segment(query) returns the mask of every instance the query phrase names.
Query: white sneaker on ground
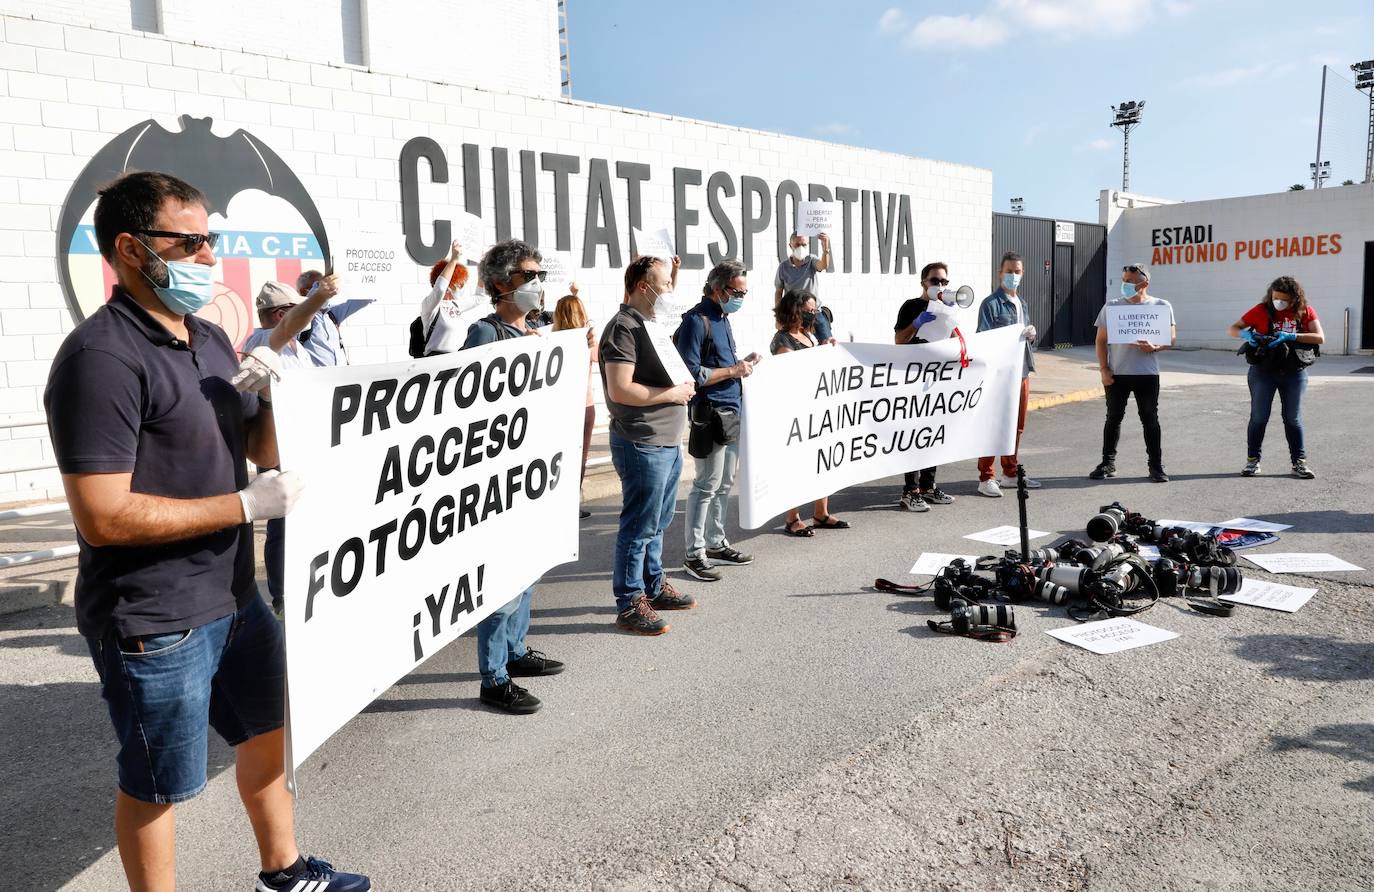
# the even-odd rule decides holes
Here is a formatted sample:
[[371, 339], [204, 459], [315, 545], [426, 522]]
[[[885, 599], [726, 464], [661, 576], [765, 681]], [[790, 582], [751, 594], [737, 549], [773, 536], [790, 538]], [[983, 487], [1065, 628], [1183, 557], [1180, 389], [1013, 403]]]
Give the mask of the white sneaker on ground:
[[[1017, 478], [1004, 476], [1001, 480], [1001, 486], [1010, 489], [1014, 489], [1018, 487]], [[1026, 481], [1026, 485], [1028, 489], [1037, 489], [1042, 487], [1042, 483], [1027, 476]]]
[[998, 498], [1002, 497], [1003, 493], [996, 480], [986, 480], [980, 482], [977, 489], [978, 493], [983, 496], [993, 498]]

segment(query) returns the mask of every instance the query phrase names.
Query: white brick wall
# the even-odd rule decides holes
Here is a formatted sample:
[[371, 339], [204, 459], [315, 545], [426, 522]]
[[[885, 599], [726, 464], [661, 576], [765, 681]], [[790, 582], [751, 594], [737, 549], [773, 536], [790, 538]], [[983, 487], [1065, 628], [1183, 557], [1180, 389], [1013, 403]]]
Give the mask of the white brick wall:
[[[1335, 354], [1342, 349], [1343, 313], [1350, 308], [1351, 351], [1360, 349], [1365, 242], [1374, 241], [1374, 183], [1208, 201], [1175, 203], [1121, 210], [1108, 236], [1107, 285], [1109, 297], [1119, 294], [1120, 272], [1126, 263], [1143, 262], [1151, 265], [1151, 294], [1171, 301], [1175, 310], [1180, 346], [1234, 349], [1238, 342], [1228, 336], [1226, 328], [1262, 299], [1269, 283], [1283, 274], [1297, 278], [1322, 321], [1327, 341], [1324, 350]], [[1214, 241], [1228, 243], [1228, 260], [1208, 263], [1151, 264], [1153, 229], [1211, 224]], [[1340, 233], [1341, 253], [1270, 259], [1235, 258], [1234, 242], [1281, 237], [1322, 235]]]
[[[401, 212], [398, 158], [404, 142], [419, 135], [434, 138], [449, 156], [450, 184], [434, 185], [421, 176], [421, 219], [449, 216], [464, 206], [462, 144], [477, 144], [481, 157], [483, 218], [493, 235], [495, 198], [490, 167], [492, 146], [508, 149], [513, 235], [522, 236], [520, 151], [556, 152], [580, 157], [582, 170], [569, 180], [573, 256], [580, 257], [590, 158], [608, 160], [623, 259], [629, 260], [627, 183], [614, 175], [616, 161], [649, 164], [652, 176], [641, 187], [644, 224], [673, 225], [673, 167], [701, 169], [704, 185], [688, 189], [688, 205], [701, 216], [681, 250], [705, 254], [708, 242], [723, 241], [708, 212], [704, 181], [716, 172], [760, 177], [773, 189], [789, 178], [805, 192], [809, 183], [911, 195], [917, 265], [937, 258], [949, 261], [954, 278], [984, 294], [990, 288], [991, 171], [602, 106], [561, 101], [553, 95], [521, 96], [401, 77], [246, 50], [209, 49], [160, 36], [42, 23], [0, 14], [4, 40], [18, 33], [29, 43], [5, 44], [0, 73], [8, 74], [0, 96], [0, 309], [0, 415], [39, 412], [48, 360], [73, 323], [55, 279], [53, 232], [67, 189], [88, 158], [118, 132], [151, 116], [172, 130], [179, 115], [213, 116], [218, 134], [245, 127], [281, 155], [308, 187], [332, 233], [360, 219], [400, 231]], [[821, 294], [837, 315], [837, 335], [886, 342], [897, 305], [920, 289], [911, 275], [860, 275], [857, 257], [852, 274], [825, 274]], [[426, 271], [416, 266], [412, 285], [377, 295], [381, 301], [345, 324], [355, 363], [404, 359], [408, 324], [417, 311]], [[772, 278], [777, 262], [774, 222], [754, 239], [753, 296], [736, 325], [740, 348], [765, 351], [771, 332]], [[604, 249], [596, 267], [577, 276], [593, 319], [604, 323], [621, 300], [623, 270], [606, 267]], [[55, 471], [0, 474], [0, 501], [61, 495]], [[554, 176], [540, 169], [536, 176], [540, 245], [555, 245]], [[51, 455], [42, 428], [27, 427], [0, 436], [15, 455]], [[682, 271], [678, 288], [684, 299], [699, 294], [705, 271]], [[169, 23], [193, 5], [177, 0], [164, 5]], [[509, 1], [490, 6], [538, 12], [542, 4]], [[738, 231], [740, 197], [722, 201]], [[0, 468], [35, 463], [0, 454]], [[493, 57], [494, 70], [519, 68]], [[845, 261], [836, 237], [837, 267]]]

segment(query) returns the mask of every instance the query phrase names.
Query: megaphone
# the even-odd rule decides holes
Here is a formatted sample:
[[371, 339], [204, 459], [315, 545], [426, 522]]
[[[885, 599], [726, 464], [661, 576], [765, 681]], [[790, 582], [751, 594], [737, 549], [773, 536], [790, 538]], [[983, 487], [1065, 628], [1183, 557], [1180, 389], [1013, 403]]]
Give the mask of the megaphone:
[[[964, 309], [972, 306], [975, 300], [975, 292], [970, 286], [964, 285], [954, 291], [954, 305]], [[946, 288], [940, 293], [945, 294], [952, 289]]]

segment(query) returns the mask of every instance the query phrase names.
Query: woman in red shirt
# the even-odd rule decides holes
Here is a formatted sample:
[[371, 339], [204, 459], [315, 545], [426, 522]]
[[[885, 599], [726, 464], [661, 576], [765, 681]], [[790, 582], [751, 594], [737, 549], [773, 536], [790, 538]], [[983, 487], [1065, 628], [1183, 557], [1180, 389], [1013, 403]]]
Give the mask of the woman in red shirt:
[[1254, 345], [1260, 336], [1273, 335], [1270, 347], [1287, 343], [1289, 358], [1276, 369], [1268, 365], [1249, 365], [1248, 382], [1251, 398], [1251, 412], [1247, 432], [1248, 462], [1240, 474], [1247, 477], [1259, 475], [1262, 442], [1276, 391], [1280, 397], [1282, 419], [1289, 448], [1293, 476], [1310, 480], [1316, 475], [1307, 464], [1301, 416], [1301, 400], [1307, 384], [1306, 368], [1296, 360], [1297, 349], [1310, 350], [1324, 342], [1324, 333], [1315, 311], [1308, 303], [1301, 285], [1293, 277], [1283, 276], [1272, 282], [1263, 301], [1248, 311], [1229, 328], [1229, 333]]

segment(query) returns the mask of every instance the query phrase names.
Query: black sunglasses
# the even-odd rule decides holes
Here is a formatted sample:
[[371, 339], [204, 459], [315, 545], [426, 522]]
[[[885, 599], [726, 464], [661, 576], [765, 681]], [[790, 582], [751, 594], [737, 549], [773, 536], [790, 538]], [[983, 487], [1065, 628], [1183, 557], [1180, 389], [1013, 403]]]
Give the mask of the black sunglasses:
[[536, 278], [541, 282], [546, 281], [548, 273], [544, 270], [533, 271], [517, 269], [513, 271], [513, 275], [519, 275], [523, 276], [526, 283]]
[[1123, 272], [1129, 272], [1139, 274], [1143, 274], [1143, 270], [1140, 266], [1136, 265], [1128, 265], [1123, 268]]
[[213, 251], [220, 237], [220, 233], [212, 232], [207, 234], [185, 233], [155, 230], [140, 229], [133, 232], [156, 237], [179, 239], [182, 245], [188, 254], [197, 253], [203, 244], [207, 244]]
[[932, 278], [927, 281], [933, 285], [943, 286], [947, 286], [949, 284], [949, 280], [945, 279], [936, 278]]

